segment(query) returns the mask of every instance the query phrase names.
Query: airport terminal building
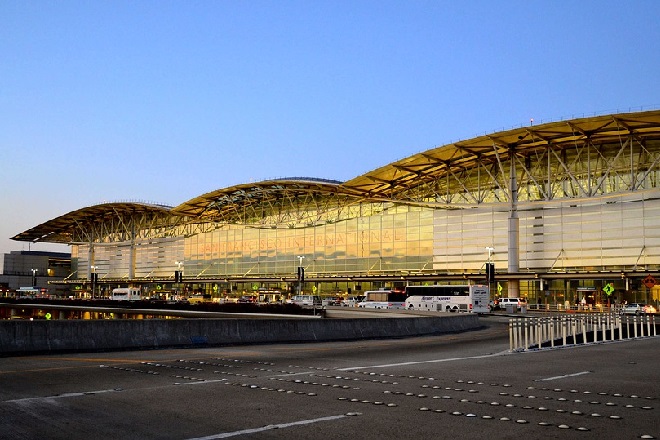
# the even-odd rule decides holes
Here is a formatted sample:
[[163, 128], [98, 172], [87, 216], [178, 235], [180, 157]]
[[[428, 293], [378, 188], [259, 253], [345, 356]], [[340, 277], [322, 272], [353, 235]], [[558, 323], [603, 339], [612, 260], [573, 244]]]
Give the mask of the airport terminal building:
[[354, 293], [377, 288], [401, 288], [407, 284], [484, 283], [486, 262], [494, 262], [496, 275], [490, 292], [504, 296], [527, 296], [532, 303], [562, 303], [586, 297], [593, 303], [632, 301], [657, 303], [656, 279], [660, 283], [660, 110], [603, 115], [521, 127], [440, 146], [386, 165], [344, 182], [304, 177], [296, 177], [241, 184], [208, 192], [174, 207], [141, 203], [106, 203], [82, 208], [47, 221], [11, 238], [20, 241], [66, 243], [72, 247], [72, 272], [63, 282], [82, 295], [102, 294], [112, 287], [138, 286], [149, 292], [201, 291], [215, 295], [230, 295], [267, 289], [291, 292], [298, 284], [299, 267], [304, 268], [304, 292], [320, 294]]

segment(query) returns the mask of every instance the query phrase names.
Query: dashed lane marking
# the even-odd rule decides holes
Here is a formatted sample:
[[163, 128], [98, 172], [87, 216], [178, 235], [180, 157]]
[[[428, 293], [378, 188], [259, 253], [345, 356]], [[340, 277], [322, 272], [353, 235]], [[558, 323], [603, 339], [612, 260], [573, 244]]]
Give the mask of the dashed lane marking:
[[257, 428], [254, 428], [231, 432], [221, 433], [209, 436], [187, 439], [190, 440], [210, 440], [227, 438], [235, 436], [253, 434], [275, 429], [280, 429], [295, 426], [335, 420], [347, 417], [347, 415], [343, 414], [342, 415], [328, 416], [315, 419], [303, 420], [293, 422], [270, 425]]
[[108, 390], [103, 390], [84, 392], [77, 392], [65, 393], [57, 395], [42, 397], [33, 397], [17, 399], [4, 401], [6, 403], [15, 403], [35, 401], [43, 401], [57, 399], [74, 397], [78, 397], [88, 395], [107, 393], [121, 391], [117, 389], [106, 389]]
[[337, 369], [339, 371], [345, 371], [358, 370], [372, 368], [383, 368], [403, 366], [431, 363], [435, 363], [455, 361], [474, 359], [481, 359], [501, 356], [510, 354], [509, 350], [498, 353], [476, 356], [460, 357], [441, 359], [421, 361], [412, 361], [399, 363], [378, 365], [370, 366], [365, 366], [349, 367]]
[[592, 373], [589, 371], [585, 371], [581, 372], [551, 377], [547, 378], [538, 379], [535, 381], [549, 381], [561, 379], [571, 377], [579, 376]]

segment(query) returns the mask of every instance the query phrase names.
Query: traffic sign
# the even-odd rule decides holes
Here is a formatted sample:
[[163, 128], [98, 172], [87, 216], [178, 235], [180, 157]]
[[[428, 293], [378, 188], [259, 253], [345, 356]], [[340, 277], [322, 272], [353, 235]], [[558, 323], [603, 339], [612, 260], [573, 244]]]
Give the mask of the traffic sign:
[[648, 276], [644, 278], [643, 282], [646, 287], [650, 289], [651, 288], [652, 288], [656, 285], [656, 281], [654, 277], [649, 274]]
[[612, 284], [613, 283], [608, 283], [603, 287], [603, 291], [608, 295], [606, 296], [610, 296], [614, 291], [615, 290]]

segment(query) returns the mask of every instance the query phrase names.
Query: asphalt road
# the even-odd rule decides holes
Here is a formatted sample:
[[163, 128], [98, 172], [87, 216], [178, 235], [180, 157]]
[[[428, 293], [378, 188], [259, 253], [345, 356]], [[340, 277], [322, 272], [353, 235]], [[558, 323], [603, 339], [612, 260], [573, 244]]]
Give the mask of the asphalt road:
[[505, 316], [482, 317], [485, 329], [458, 334], [399, 339], [300, 344], [282, 344], [217, 348], [95, 353], [0, 358], [0, 439], [214, 439], [234, 437], [256, 439], [391, 439], [398, 438], [507, 439], [511, 438], [614, 439], [660, 438], [660, 387], [659, 383], [660, 337], [522, 353], [510, 353]]

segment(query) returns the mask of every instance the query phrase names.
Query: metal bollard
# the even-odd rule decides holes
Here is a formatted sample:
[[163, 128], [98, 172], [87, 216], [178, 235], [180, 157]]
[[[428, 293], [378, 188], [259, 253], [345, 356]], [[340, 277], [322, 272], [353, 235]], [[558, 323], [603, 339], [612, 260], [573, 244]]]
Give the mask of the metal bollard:
[[556, 321], [552, 318], [550, 318], [550, 326], [549, 331], [550, 329], [550, 335], [551, 347], [554, 348], [554, 344], [555, 326]]
[[529, 346], [529, 341], [528, 337], [529, 335], [528, 328], [528, 324], [527, 320], [524, 320], [524, 344], [525, 344], [523, 348], [524, 348], [526, 351]]
[[514, 338], [513, 325], [513, 321], [511, 318], [509, 321], [509, 331], [510, 347], [510, 351], [513, 352], [514, 350]]

